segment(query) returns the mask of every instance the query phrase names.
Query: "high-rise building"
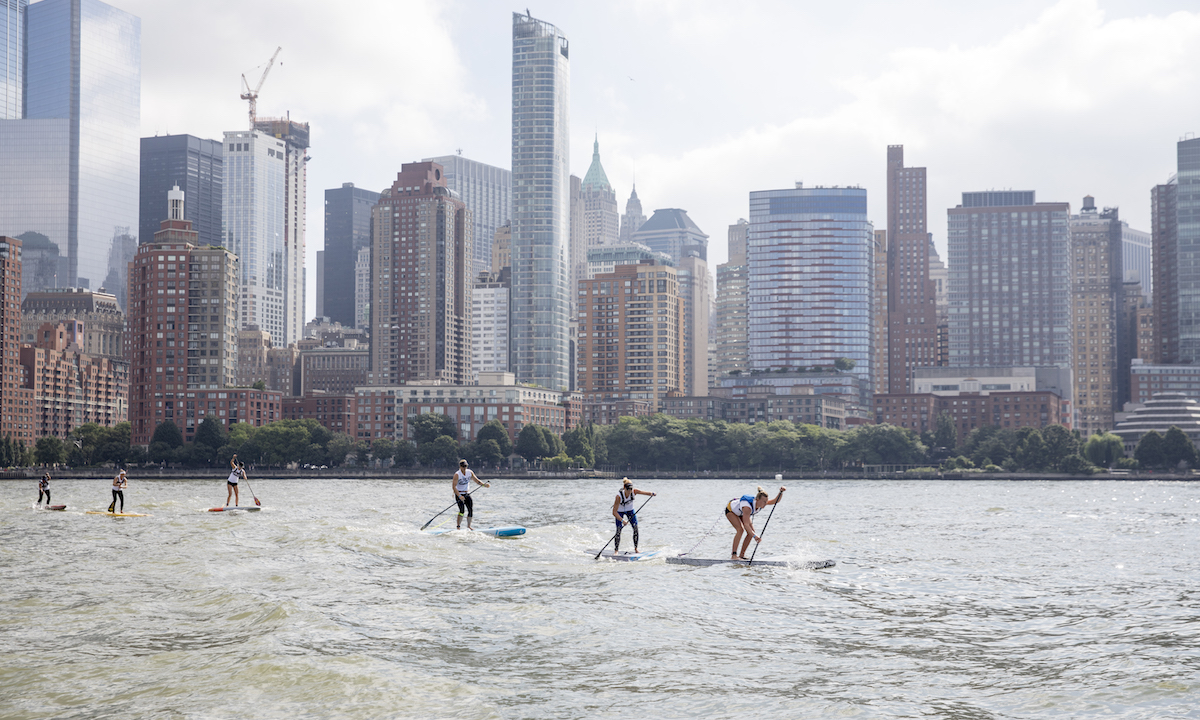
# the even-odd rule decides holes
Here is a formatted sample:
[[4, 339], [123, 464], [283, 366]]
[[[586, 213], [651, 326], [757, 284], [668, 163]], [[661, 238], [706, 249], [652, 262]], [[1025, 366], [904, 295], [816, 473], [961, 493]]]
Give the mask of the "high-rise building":
[[582, 182], [584, 208], [585, 244], [588, 249], [599, 246], [617, 244], [620, 239], [620, 215], [615, 192], [609, 181], [601, 163], [597, 136], [595, 140], [591, 164]]
[[355, 288], [355, 308], [354, 321], [350, 326], [362, 329], [370, 329], [371, 292], [372, 288], [371, 275], [371, 247], [360, 248], [356, 255], [354, 284]]
[[380, 192], [356, 187], [353, 183], [343, 183], [342, 187], [325, 190], [324, 251], [323, 286], [324, 311], [317, 314], [348, 326], [356, 326], [358, 319], [356, 312], [356, 293], [355, 274], [359, 251], [371, 247], [371, 212], [380, 197]]
[[1200, 268], [1192, 260], [1200, 251], [1200, 191], [1200, 138], [1180, 140], [1177, 145], [1177, 173], [1167, 184], [1156, 186], [1152, 192], [1153, 291], [1156, 328], [1159, 332], [1162, 362], [1168, 364], [1200, 364], [1200, 325], [1193, 320], [1200, 315]]
[[22, 314], [20, 308], [22, 273], [22, 244], [20, 240], [0, 235], [0, 436], [15, 439], [29, 446], [34, 442], [33, 389], [25, 387], [24, 372], [20, 359]]
[[498, 274], [505, 267], [511, 267], [511, 224], [507, 223], [497, 229], [495, 233], [492, 248], [491, 272]]
[[712, 302], [712, 282], [705, 260], [693, 255], [687, 255], [680, 260], [676, 268], [679, 290], [683, 308], [681, 346], [683, 372], [679, 389], [687, 396], [701, 397], [708, 395], [708, 358], [710, 318]]
[[926, 168], [904, 167], [903, 145], [894, 145], [887, 148], [887, 163], [888, 301], [889, 393], [906, 393], [913, 368], [935, 366], [937, 349], [935, 282], [930, 279], [929, 234], [927, 229]]
[[[569, 177], [568, 209], [569, 207], [568, 244], [569, 281], [572, 287], [576, 287], [579, 279], [585, 276], [587, 257], [586, 234], [586, 221], [582, 180], [574, 174]], [[575, 296], [571, 296], [572, 317], [575, 317]]]
[[1147, 232], [1130, 228], [1125, 221], [1121, 221], [1122, 229], [1122, 234], [1124, 282], [1139, 282], [1141, 292], [1148, 300], [1153, 296], [1153, 276], [1152, 265], [1153, 258], [1151, 234]]
[[478, 275], [472, 288], [471, 329], [472, 378], [478, 380], [480, 373], [508, 372], [509, 302], [511, 271], [507, 267], [499, 273], [484, 272]]
[[878, 389], [885, 392], [889, 387], [889, 365], [890, 355], [888, 351], [889, 332], [888, 277], [888, 231], [883, 229], [873, 231], [873, 244], [872, 281], [873, 285], [872, 306], [872, 342], [874, 346], [873, 378]]
[[631, 194], [627, 201], [625, 213], [621, 216], [619, 241], [623, 244], [633, 243], [632, 234], [640, 229], [646, 220], [639, 197], [636, 192], [636, 184], [634, 184]]
[[658, 409], [670, 391], [681, 391], [684, 362], [681, 342], [683, 307], [676, 269], [650, 262], [644, 264], [619, 266], [611, 273], [580, 281], [579, 376], [579, 390], [587, 404], [636, 400], [651, 403], [653, 408]]
[[513, 182], [510, 368], [518, 382], [536, 384], [551, 390], [565, 390], [573, 386], [571, 332], [574, 289], [570, 287], [569, 222], [569, 42], [557, 27], [526, 14], [513, 13], [512, 110], [512, 172]]
[[391, 385], [424, 380], [463, 384], [471, 379], [470, 318], [470, 296], [467, 271], [470, 266], [471, 220], [469, 209], [447, 188], [440, 164], [429, 162], [404, 164], [391, 188], [384, 191], [373, 212], [374, 236], [372, 250], [373, 279], [371, 344], [373, 385]]
[[751, 192], [750, 197], [750, 224], [748, 240], [749, 288], [749, 361], [752, 369], [765, 370], [819, 366], [849, 367], [845, 361], [853, 361], [852, 373], [864, 380], [868, 398], [873, 384], [874, 348], [872, 330], [873, 227], [867, 218], [867, 191], [860, 188], [804, 188], [798, 183], [796, 188]]
[[[1122, 261], [1124, 253], [1121, 222], [1116, 207], [1097, 211], [1093, 197], [1086, 195], [1080, 212], [1070, 218], [1072, 324], [1074, 331], [1074, 396], [1076, 412], [1075, 426], [1085, 436], [1113, 428], [1114, 414], [1121, 409], [1121, 396], [1127, 393], [1129, 366], [1133, 350], [1129, 343], [1129, 328], [1121, 323], [1125, 305]], [[1118, 375], [1124, 366], [1124, 383]]]
[[168, 135], [140, 138], [140, 191], [139, 236], [143, 241], [150, 241], [160, 226], [162, 209], [167, 206], [167, 192], [177, 186], [187, 195], [186, 219], [192, 222], [200, 243], [204, 245], [220, 245], [222, 240], [223, 171], [223, 146], [220, 141], [204, 139], [189, 135]]
[[653, 216], [642, 224], [640, 228], [631, 235], [632, 242], [643, 244], [655, 251], [664, 253], [674, 258], [677, 262], [689, 255], [698, 257], [703, 260], [707, 260], [707, 247], [708, 237], [691, 219], [685, 210], [673, 208], [655, 210]]
[[1153, 276], [1152, 309], [1153, 355], [1142, 358], [1147, 362], [1157, 364], [1173, 364], [1179, 362], [1179, 284], [1177, 210], [1178, 185], [1176, 176], [1172, 176], [1166, 184], [1158, 185], [1152, 189], [1152, 249], [1153, 257], [1152, 270]]
[[613, 273], [618, 265], [631, 265], [644, 264], [652, 260], [658, 264], [676, 267], [676, 260], [668, 255], [650, 250], [647, 246], [638, 244], [614, 245], [596, 247], [588, 250], [586, 271], [581, 279], [593, 279], [597, 274]]
[[86, 333], [84, 322], [69, 320], [59, 323], [44, 323], [34, 331], [35, 341], [22, 346], [20, 353], [21, 363], [24, 368], [25, 389], [33, 391], [34, 437], [53, 436], [65, 439], [71, 431], [86, 423], [110, 427], [126, 421], [128, 408], [124, 380], [128, 367], [125, 362], [90, 355], [84, 352], [80, 341]]
[[[0, 47], [0, 95], [8, 99], [0, 101], [0, 128], [0, 234], [35, 239], [57, 250], [57, 273], [33, 273], [38, 285], [23, 284], [23, 292], [72, 286], [96, 289], [106, 284], [107, 271], [130, 249], [133, 228], [138, 227], [140, 88], [140, 19], [97, 0], [44, 0], [27, 6], [20, 0], [8, 0], [0, 13], [5, 20]], [[124, 268], [117, 267], [116, 285], [124, 285]], [[12, 87], [19, 77], [23, 81], [19, 91]]]
[[474, 229], [469, 251], [472, 261], [468, 271], [470, 278], [490, 269], [492, 255], [492, 245], [497, 229], [510, 221], [512, 209], [512, 174], [510, 170], [493, 166], [457, 155], [447, 155], [422, 160], [440, 164], [449, 189], [457, 194], [470, 212]]
[[1072, 367], [1070, 215], [1069, 203], [1036, 203], [1034, 191], [964, 192], [962, 204], [948, 211], [950, 274], [950, 366], [1003, 366]]
[[240, 319], [243, 326], [257, 325], [284, 347], [303, 337], [305, 292], [304, 252], [305, 247], [306, 166], [309, 131], [308, 125], [287, 120], [259, 118], [251, 130], [225, 132], [223, 214], [226, 246], [236, 253], [240, 261], [241, 283]]
[[114, 294], [77, 288], [62, 289], [28, 293], [21, 305], [22, 315], [21, 341], [34, 345], [38, 339], [36, 332], [44, 324], [58, 325], [80, 322], [83, 328], [82, 332], [72, 334], [72, 342], [78, 344], [81, 352], [90, 356], [106, 358], [126, 368], [123, 377], [127, 377], [128, 363], [124, 344], [125, 316]]
[[[239, 273], [237, 256], [221, 246], [197, 246], [198, 236], [184, 216], [184, 193], [175, 189], [169, 193], [168, 219], [163, 221], [152, 242], [140, 244], [135, 260], [130, 263], [127, 318], [130, 373], [129, 414], [133, 444], [147, 445], [157, 425], [170, 418], [183, 430], [185, 440], [191, 440], [205, 411], [197, 412], [195, 390], [219, 390], [234, 384], [237, 362]], [[238, 421], [238, 414], [218, 416], [222, 423]]]

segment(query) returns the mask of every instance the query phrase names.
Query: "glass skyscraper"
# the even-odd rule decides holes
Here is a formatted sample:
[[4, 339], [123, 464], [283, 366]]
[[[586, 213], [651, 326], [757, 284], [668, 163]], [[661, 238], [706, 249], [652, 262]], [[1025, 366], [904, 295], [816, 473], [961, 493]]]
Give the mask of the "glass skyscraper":
[[222, 239], [221, 226], [223, 194], [223, 147], [221, 141], [204, 139], [189, 135], [169, 135], [140, 138], [140, 219], [138, 236], [142, 242], [151, 242], [163, 219], [169, 191], [177, 185], [186, 195], [185, 216], [197, 233], [200, 245], [220, 245]]
[[519, 381], [536, 384], [556, 391], [572, 388], [571, 293], [569, 286], [569, 41], [555, 26], [522, 14], [513, 13], [512, 110], [512, 278], [510, 368]]
[[27, 0], [0, 0], [0, 120], [18, 119], [22, 118], [24, 33], [25, 17]]
[[[56, 272], [38, 275], [48, 285], [100, 288], [112, 268], [117, 268], [117, 276], [107, 280], [124, 287], [125, 262], [138, 220], [140, 90], [140, 19], [97, 0], [46, 0], [26, 6], [21, 0], [7, 0], [0, 8], [4, 37], [0, 41], [0, 92], [4, 96], [0, 122], [0, 234], [23, 237], [55, 257]], [[20, 24], [14, 32], [12, 21], [25, 12], [23, 48], [19, 47]], [[23, 86], [15, 91], [11, 88], [18, 72], [23, 74]], [[24, 292], [44, 289], [30, 285]]]
[[360, 318], [356, 311], [356, 268], [359, 252], [364, 248], [369, 251], [372, 241], [372, 209], [380, 200], [380, 192], [357, 187], [352, 183], [343, 183], [342, 188], [325, 189], [324, 249], [322, 275], [318, 282], [323, 282], [323, 315], [347, 327], [359, 327]]
[[433, 162], [444, 166], [443, 175], [449, 189], [456, 192], [472, 213], [474, 230], [472, 240], [470, 273], [472, 277], [491, 269], [492, 245], [496, 230], [510, 220], [512, 209], [512, 173], [508, 170], [465, 158], [459, 155], [450, 155], [425, 159], [421, 162]]
[[872, 327], [873, 226], [867, 219], [867, 190], [859, 188], [799, 188], [751, 192], [750, 196], [750, 223], [747, 242], [748, 284], [748, 351], [750, 368], [764, 370], [834, 365], [842, 357], [855, 361], [854, 373], [871, 383], [874, 354]]

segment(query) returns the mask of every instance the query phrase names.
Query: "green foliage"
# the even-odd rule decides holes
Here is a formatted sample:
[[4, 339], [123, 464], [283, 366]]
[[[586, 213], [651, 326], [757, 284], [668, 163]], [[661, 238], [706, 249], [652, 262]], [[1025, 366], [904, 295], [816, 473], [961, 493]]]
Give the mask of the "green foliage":
[[1200, 458], [1194, 445], [1184, 432], [1176, 426], [1171, 426], [1164, 437], [1163, 448], [1164, 461], [1168, 468], [1193, 468], [1200, 464]]
[[550, 448], [545, 439], [544, 435], [536, 424], [526, 424], [518, 435], [515, 451], [528, 462], [533, 463], [543, 457], [551, 455]]
[[459, 437], [457, 425], [446, 415], [435, 413], [426, 413], [418, 416], [409, 423], [413, 433], [413, 439], [419, 445], [431, 442], [442, 436], [447, 436], [456, 441]]
[[1142, 468], [1155, 468], [1162, 467], [1166, 461], [1164, 437], [1156, 431], [1152, 430], [1141, 438], [1135, 450], [1134, 456]]
[[1096, 472], [1096, 468], [1079, 454], [1074, 454], [1065, 458], [1058, 463], [1058, 470], [1063, 473], [1089, 475]]
[[476, 436], [476, 442], [482, 442], [490, 440], [495, 442], [501, 454], [506, 458], [512, 454], [513, 450], [513, 445], [506, 428], [499, 420], [494, 419], [487, 422], [479, 431]]
[[223, 423], [211, 416], [206, 416], [199, 425], [194, 440], [195, 445], [205, 447], [212, 455], [227, 443], [228, 436]]
[[394, 465], [400, 467], [408, 467], [414, 464], [417, 459], [416, 448], [410, 441], [402, 439], [397, 441], [393, 458]]
[[925, 449], [914, 431], [888, 424], [882, 425], [865, 425], [846, 433], [845, 444], [842, 450], [842, 460], [848, 464], [875, 465], [887, 463], [908, 464], [916, 464], [925, 461]]
[[38, 464], [47, 465], [56, 465], [66, 462], [67, 454], [66, 446], [60, 438], [52, 436], [47, 436], [39, 439], [36, 444], [36, 456]]
[[964, 456], [960, 455], [958, 456], [949, 458], [943, 463], [942, 468], [945, 471], [950, 471], [966, 469], [972, 469], [975, 467], [973, 461]]
[[442, 466], [456, 466], [460, 455], [458, 442], [453, 438], [447, 435], [442, 435], [431, 441], [418, 446], [418, 456], [423, 465]]
[[1063, 463], [1072, 456], [1077, 455], [1081, 449], [1081, 442], [1078, 437], [1061, 425], [1051, 425], [1040, 431], [1046, 446], [1047, 455], [1051, 464], [1056, 464], [1054, 468], [1061, 472], [1068, 472], [1064, 467]]
[[573, 458], [568, 456], [564, 451], [557, 454], [557, 455], [543, 459], [543, 467], [553, 470], [563, 470], [572, 466], [574, 462]]
[[981, 469], [985, 473], [999, 473], [1004, 472], [1003, 468], [999, 466], [992, 464], [987, 464]]
[[590, 427], [581, 427], [565, 432], [562, 437], [565, 447], [565, 452], [573, 458], [578, 457], [582, 459], [581, 466], [590, 468], [595, 465], [595, 454], [591, 444], [591, 439], [589, 435]]
[[850, 372], [856, 367], [856, 361], [852, 359], [842, 357], [844, 358], [837, 358], [834, 363], [834, 367], [838, 370], [844, 372]]
[[950, 413], [943, 412], [938, 415], [930, 449], [943, 457], [956, 449], [958, 441], [958, 434], [957, 427]]
[[507, 455], [503, 454], [496, 440], [492, 439], [487, 439], [475, 443], [475, 458], [474, 462], [482, 466], [497, 467], [503, 462]]
[[267, 389], [266, 384], [264, 380], [261, 379], [254, 382], [251, 387], [254, 389], [262, 391]]
[[1122, 457], [1116, 461], [1115, 466], [1117, 469], [1128, 470], [1135, 470], [1139, 468], [1139, 463], [1136, 459], [1128, 457]]
[[1099, 433], [1091, 435], [1084, 445], [1082, 453], [1084, 458], [1094, 465], [1100, 467], [1112, 467], [1116, 461], [1124, 456], [1123, 443], [1120, 437], [1110, 433]]
[[181, 431], [172, 420], [168, 419], [161, 423], [156, 427], [151, 439], [151, 445], [158, 443], [163, 443], [172, 449], [182, 447], [184, 442]]
[[386, 464], [394, 456], [396, 449], [396, 445], [395, 441], [389, 438], [377, 438], [372, 441], [370, 448], [370, 454], [373, 459], [382, 461]]

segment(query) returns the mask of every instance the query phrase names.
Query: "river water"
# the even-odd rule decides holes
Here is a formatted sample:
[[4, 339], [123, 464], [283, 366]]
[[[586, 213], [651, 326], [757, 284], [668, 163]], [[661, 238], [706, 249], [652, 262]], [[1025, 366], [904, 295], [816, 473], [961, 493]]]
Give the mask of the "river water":
[[[419, 525], [451, 501], [448, 480], [252, 481], [264, 511], [233, 514], [200, 512], [225, 500], [224, 479], [142, 482], [133, 477], [126, 507], [149, 517], [119, 518], [81, 514], [108, 506], [108, 481], [54, 481], [54, 502], [68, 504], [67, 512], [35, 511], [36, 482], [0, 483], [0, 718], [1180, 718], [1200, 715], [1200, 483], [795, 481], [772, 516], [758, 558], [838, 561], [832, 570], [675, 566], [659, 560], [626, 564], [591, 559], [612, 533], [613, 481], [501, 481], [476, 493], [477, 525], [522, 524], [530, 529], [521, 539], [419, 533]], [[655, 479], [637, 485], [659, 493], [641, 512], [641, 548], [727, 558], [732, 532], [721, 511], [727, 499], [755, 489], [745, 481]]]

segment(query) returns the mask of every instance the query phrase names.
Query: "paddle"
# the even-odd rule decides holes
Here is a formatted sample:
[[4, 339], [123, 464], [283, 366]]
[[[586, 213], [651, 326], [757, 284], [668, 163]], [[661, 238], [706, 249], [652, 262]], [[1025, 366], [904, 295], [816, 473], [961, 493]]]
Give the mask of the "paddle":
[[[607, 547], [616, 539], [617, 535], [615, 532], [613, 536], [597, 554], [594, 559], [598, 559]], [[635, 511], [635, 515], [655, 496], [651, 495], [639, 508]]]
[[239, 468], [241, 471], [242, 480], [246, 482], [247, 488], [251, 491], [254, 501], [257, 506], [261, 507], [261, 503], [250, 486], [249, 487], [248, 478], [245, 471], [244, 465], [239, 465]]
[[[438, 517], [442, 514], [453, 508], [457, 505], [457, 501], [435, 515], [420, 528], [420, 530], [424, 530]], [[490, 482], [489, 485], [479, 485], [475, 488], [464, 494], [469, 495], [478, 490], [490, 486]]]
[[770, 520], [774, 510], [778, 503], [782, 498], [782, 494], [778, 494], [776, 502], [772, 506], [772, 508], [764, 525], [761, 533], [759, 533], [759, 540], [756, 544], [752, 556], [747, 565], [748, 566], [752, 565], [757, 551], [757, 547], [761, 544], [761, 539], [769, 525]]

